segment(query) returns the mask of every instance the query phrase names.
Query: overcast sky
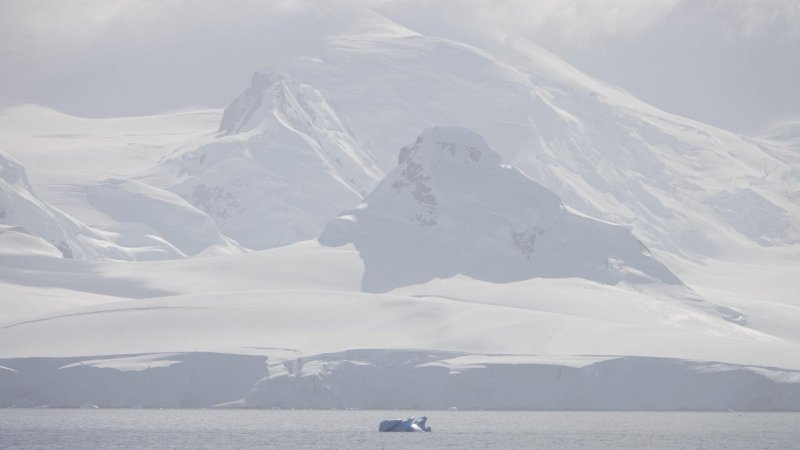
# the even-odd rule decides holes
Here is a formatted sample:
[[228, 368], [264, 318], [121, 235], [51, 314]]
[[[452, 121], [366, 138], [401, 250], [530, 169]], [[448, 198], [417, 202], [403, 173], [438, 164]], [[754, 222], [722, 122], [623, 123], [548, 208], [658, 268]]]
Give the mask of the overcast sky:
[[593, 76], [621, 87], [663, 109], [746, 134], [774, 121], [800, 117], [800, 0], [461, 0], [425, 1], [369, 0], [340, 2], [326, 1], [235, 1], [211, 2], [176, 0], [0, 0], [0, 107], [33, 102], [79, 115], [98, 116], [141, 114], [199, 106], [223, 107], [245, 87], [253, 70], [264, 66], [276, 52], [302, 49], [303, 34], [319, 27], [332, 12], [364, 8], [375, 10], [419, 32], [477, 43], [486, 35], [518, 34], [533, 40]]

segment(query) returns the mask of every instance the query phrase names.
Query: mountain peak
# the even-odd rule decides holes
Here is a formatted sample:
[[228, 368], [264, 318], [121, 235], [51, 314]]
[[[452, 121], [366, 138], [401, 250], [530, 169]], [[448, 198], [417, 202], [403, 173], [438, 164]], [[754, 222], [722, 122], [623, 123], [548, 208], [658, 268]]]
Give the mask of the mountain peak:
[[503, 282], [542, 277], [551, 278], [578, 277], [609, 284], [620, 282], [682, 284], [673, 274], [651, 256], [646, 248], [626, 228], [571, 213], [563, 207], [557, 195], [532, 180], [516, 168], [503, 163], [499, 154], [477, 133], [463, 128], [431, 128], [424, 131], [412, 144], [401, 151], [397, 166], [365, 199], [356, 209], [346, 212], [328, 223], [319, 239], [323, 245], [335, 246], [351, 243], [358, 249], [365, 264], [364, 289], [370, 291], [385, 291], [400, 286], [461, 274], [491, 282]]
[[255, 71], [252, 76], [251, 80], [251, 84], [250, 88], [254, 90], [261, 91], [286, 78], [283, 74], [276, 72], [268, 73], [264, 73], [257, 71]]
[[279, 246], [315, 237], [328, 219], [343, 210], [357, 204], [376, 184], [383, 175], [370, 151], [359, 142], [331, 104], [312, 86], [296, 82], [285, 74], [255, 72], [249, 86], [225, 110], [220, 127], [220, 134], [165, 162], [176, 176], [169, 182], [169, 189], [212, 217], [224, 233], [248, 248], [261, 249]]
[[264, 107], [269, 110], [276, 106], [285, 105], [287, 98], [297, 97], [301, 87], [287, 75], [279, 72], [264, 73], [256, 71], [252, 76], [250, 86], [241, 94], [225, 109], [220, 123], [219, 132], [225, 135], [236, 134], [258, 125], [256, 113]]

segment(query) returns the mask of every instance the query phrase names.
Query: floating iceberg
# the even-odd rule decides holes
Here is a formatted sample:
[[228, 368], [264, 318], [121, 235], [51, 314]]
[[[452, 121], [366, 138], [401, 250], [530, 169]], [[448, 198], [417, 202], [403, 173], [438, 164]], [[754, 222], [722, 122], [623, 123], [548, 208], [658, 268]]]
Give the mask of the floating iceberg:
[[379, 432], [430, 432], [431, 428], [426, 425], [427, 416], [416, 418], [414, 417], [406, 419], [393, 419], [381, 421], [379, 428]]

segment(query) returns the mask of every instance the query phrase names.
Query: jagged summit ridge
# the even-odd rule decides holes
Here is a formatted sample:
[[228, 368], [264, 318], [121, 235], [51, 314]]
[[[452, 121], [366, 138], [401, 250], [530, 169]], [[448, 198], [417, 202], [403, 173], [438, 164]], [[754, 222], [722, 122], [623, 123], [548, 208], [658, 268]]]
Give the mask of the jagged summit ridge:
[[[281, 125], [316, 141], [322, 149], [316, 153], [336, 170], [347, 172], [346, 181], [352, 184], [361, 184], [361, 171], [372, 178], [380, 178], [381, 174], [370, 151], [359, 143], [348, 126], [341, 118], [335, 109], [318, 90], [309, 85], [297, 82], [285, 73], [267, 73], [255, 72], [252, 77], [251, 85], [226, 108], [220, 123], [219, 131], [223, 136], [249, 132], [265, 133], [270, 131], [275, 120]], [[362, 186], [357, 187], [363, 191]]]
[[[302, 122], [314, 124], [319, 122], [324, 125], [326, 118], [323, 110], [332, 109], [320, 94], [310, 86], [296, 82], [287, 74], [277, 72], [273, 73], [254, 72], [251, 81], [251, 85], [247, 88], [225, 108], [218, 131], [224, 135], [241, 133], [259, 127], [270, 113], [276, 111], [284, 115], [294, 125], [299, 125], [302, 131], [307, 131], [309, 127]], [[341, 121], [337, 118], [333, 121], [341, 126]]]
[[220, 123], [219, 133], [165, 162], [172, 178], [165, 186], [211, 216], [223, 232], [248, 248], [261, 249], [276, 247], [316, 237], [327, 220], [342, 210], [353, 207], [375, 186], [383, 174], [376, 164], [372, 155], [357, 139], [320, 92], [308, 85], [296, 82], [283, 73], [264, 74], [255, 72], [249, 87], [228, 106]]
[[498, 152], [488, 146], [481, 136], [467, 129], [441, 127], [425, 130], [412, 145], [401, 150], [397, 166], [358, 207], [330, 221], [320, 237], [321, 244], [332, 246], [353, 243], [360, 252], [365, 264], [364, 286], [366, 290], [384, 291], [400, 285], [460, 274], [495, 282], [511, 281], [539, 277], [579, 277], [610, 284], [621, 282], [681, 284], [677, 277], [652, 257], [644, 245], [626, 228], [571, 213], [563, 207], [558, 196], [532, 180], [517, 169], [503, 162]]
[[[423, 227], [437, 224], [440, 206], [437, 200], [445, 192], [468, 192], [474, 188], [468, 185], [474, 179], [492, 170], [499, 174], [509, 172], [521, 175], [517, 170], [503, 163], [500, 154], [489, 146], [481, 136], [469, 129], [454, 127], [434, 127], [424, 131], [412, 145], [402, 148], [399, 154], [397, 169], [387, 177], [391, 182], [391, 190], [400, 197], [406, 197], [413, 206], [410, 210], [415, 220]], [[560, 202], [556, 196], [542, 189], [530, 191], [537, 198], [533, 199], [541, 208], [552, 212], [560, 207]], [[474, 193], [476, 198], [483, 202], [491, 202], [491, 198], [486, 198], [487, 191]]]
[[490, 148], [482, 136], [469, 129], [456, 127], [435, 127], [427, 129], [420, 135], [412, 146], [402, 148], [399, 154], [398, 165], [408, 164], [411, 159], [420, 162], [427, 166], [432, 166], [443, 159], [451, 162], [479, 167], [494, 167], [501, 164], [501, 157], [497, 151]]
[[261, 107], [265, 93], [265, 89], [279, 81], [282, 77], [276, 74], [266, 75], [255, 71], [252, 77], [251, 85], [225, 109], [220, 123], [219, 132], [226, 134], [235, 134], [244, 126], [257, 110]]

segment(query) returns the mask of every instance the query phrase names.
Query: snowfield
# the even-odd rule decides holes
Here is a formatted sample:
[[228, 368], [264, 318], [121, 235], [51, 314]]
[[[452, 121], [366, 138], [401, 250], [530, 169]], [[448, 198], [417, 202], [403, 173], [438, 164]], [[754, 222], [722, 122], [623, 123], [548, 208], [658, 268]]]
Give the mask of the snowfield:
[[787, 122], [756, 136], [742, 136], [659, 110], [614, 87], [598, 82], [533, 44], [516, 38], [467, 44], [417, 33], [374, 14], [362, 14], [308, 38], [307, 53], [265, 63], [226, 109], [182, 111], [147, 117], [83, 119], [29, 104], [0, 111], [0, 406], [379, 408], [699, 410], [800, 410], [800, 154], [795, 123]]

